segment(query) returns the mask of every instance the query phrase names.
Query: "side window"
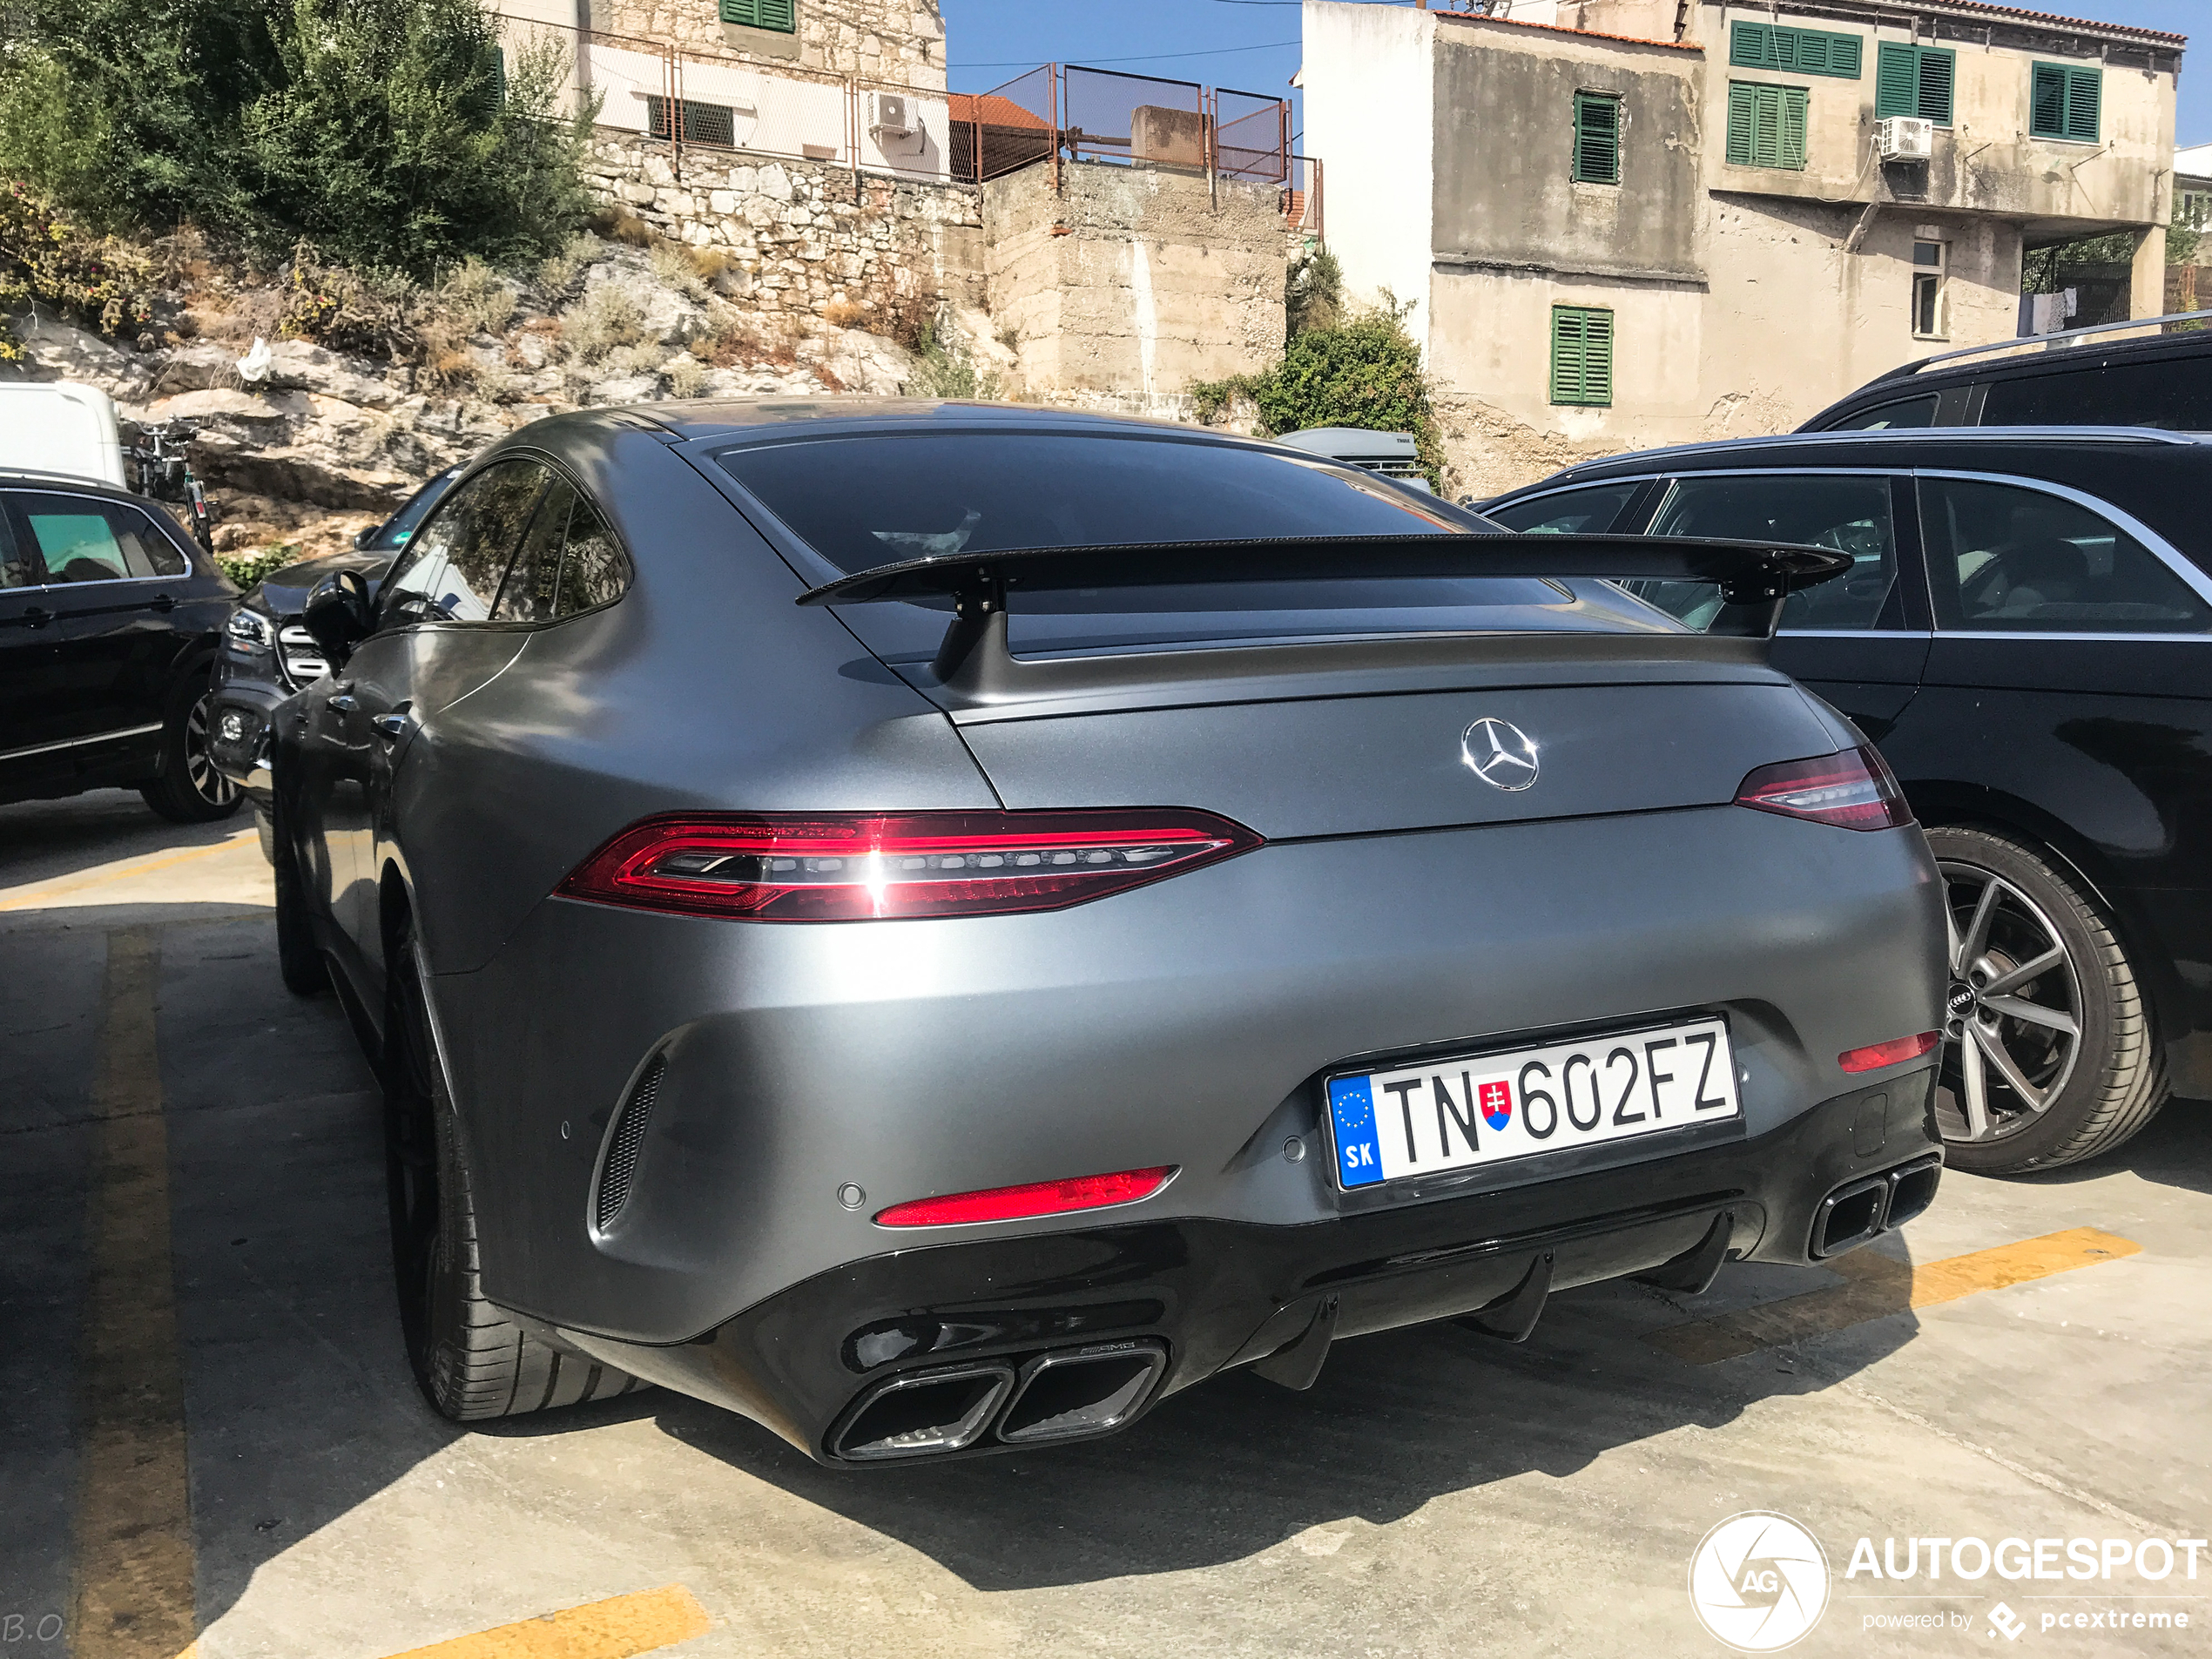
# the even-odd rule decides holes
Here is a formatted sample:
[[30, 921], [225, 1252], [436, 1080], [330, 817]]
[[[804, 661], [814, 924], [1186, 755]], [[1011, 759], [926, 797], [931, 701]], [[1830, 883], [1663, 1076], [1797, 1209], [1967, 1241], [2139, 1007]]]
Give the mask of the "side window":
[[489, 619], [503, 577], [536, 501], [550, 475], [539, 462], [519, 459], [494, 464], [462, 484], [442, 503], [389, 574], [378, 595], [378, 626], [389, 627], [425, 621], [477, 622]]
[[1483, 516], [1513, 531], [1541, 534], [1605, 534], [1642, 487], [1641, 480], [1553, 493], [1484, 510]]
[[1920, 483], [1922, 519], [1938, 626], [1945, 629], [2011, 632], [2201, 633], [2212, 627], [2212, 608], [2148, 548], [2099, 515], [2067, 499], [2020, 486], [1963, 480], [1924, 478]]
[[33, 563], [18, 546], [10, 514], [0, 509], [0, 590], [24, 588], [41, 584], [43, 578]]
[[554, 619], [561, 559], [570, 515], [577, 501], [576, 490], [564, 480], [556, 477], [540, 499], [516, 556], [502, 584], [491, 619], [504, 622], [542, 622]]
[[[1892, 606], [1898, 576], [1889, 479], [1884, 475], [1770, 475], [1683, 477], [1676, 481], [1649, 530], [1654, 535], [1710, 536], [1809, 543], [1847, 552], [1854, 558], [1851, 572], [1790, 597], [1784, 608], [1780, 627], [1800, 630], [1865, 630], [1902, 625], [1901, 605]], [[1705, 626], [1719, 607], [1718, 596], [1709, 583], [1631, 583], [1640, 596], [1695, 626]]]
[[631, 570], [629, 560], [601, 514], [587, 499], [578, 496], [569, 519], [567, 540], [559, 575], [556, 616], [564, 618], [621, 598], [630, 584]]
[[184, 556], [135, 508], [89, 497], [28, 492], [16, 497], [44, 565], [49, 583], [72, 583], [184, 575], [190, 568]]
[[1981, 419], [1984, 425], [2106, 425], [2145, 426], [2186, 432], [2212, 429], [2212, 357], [2195, 356], [2183, 359], [2084, 365], [2060, 373], [1998, 379], [1990, 381]]
[[1931, 394], [1872, 407], [1837, 421], [1824, 430], [1878, 430], [1927, 428], [1936, 425], [1938, 397]]

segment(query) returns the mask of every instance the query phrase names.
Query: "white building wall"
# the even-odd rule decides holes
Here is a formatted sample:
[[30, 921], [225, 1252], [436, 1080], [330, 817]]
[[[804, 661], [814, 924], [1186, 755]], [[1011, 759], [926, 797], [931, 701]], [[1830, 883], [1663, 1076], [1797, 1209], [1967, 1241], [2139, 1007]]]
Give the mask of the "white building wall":
[[1328, 246], [1342, 263], [1346, 292], [1353, 299], [1372, 300], [1386, 287], [1399, 300], [1420, 302], [1409, 323], [1416, 337], [1426, 341], [1430, 320], [1434, 127], [1433, 16], [1413, 9], [1332, 0], [1305, 0], [1304, 12], [1305, 152], [1322, 160], [1325, 223]]

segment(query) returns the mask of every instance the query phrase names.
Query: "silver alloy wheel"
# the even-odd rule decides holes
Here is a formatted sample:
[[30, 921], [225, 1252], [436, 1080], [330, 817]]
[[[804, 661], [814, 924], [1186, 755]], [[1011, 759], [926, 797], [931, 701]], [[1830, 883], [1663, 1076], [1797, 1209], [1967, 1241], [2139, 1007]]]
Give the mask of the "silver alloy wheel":
[[189, 711], [185, 724], [183, 757], [188, 781], [195, 794], [210, 806], [219, 807], [230, 806], [239, 794], [239, 786], [216, 767], [210, 755], [208, 743], [209, 718], [212, 698], [212, 691], [202, 693]]
[[1936, 1103], [1939, 1126], [1946, 1140], [1983, 1143], [2003, 1139], [2036, 1122], [2069, 1082], [2080, 1057], [2082, 1001], [2079, 975], [2058, 931], [2045, 911], [2017, 886], [1986, 868], [1958, 861], [1939, 860], [1946, 888], [1952, 985], [1946, 1001], [1943, 1062]]

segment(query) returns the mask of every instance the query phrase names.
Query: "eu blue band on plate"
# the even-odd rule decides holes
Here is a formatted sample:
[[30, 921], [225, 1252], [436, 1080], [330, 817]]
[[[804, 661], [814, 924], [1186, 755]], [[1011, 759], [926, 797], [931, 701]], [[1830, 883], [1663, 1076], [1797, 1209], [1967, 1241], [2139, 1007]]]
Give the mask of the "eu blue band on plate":
[[1384, 1179], [1369, 1078], [1365, 1076], [1332, 1079], [1328, 1085], [1339, 1184], [1345, 1189], [1379, 1183]]

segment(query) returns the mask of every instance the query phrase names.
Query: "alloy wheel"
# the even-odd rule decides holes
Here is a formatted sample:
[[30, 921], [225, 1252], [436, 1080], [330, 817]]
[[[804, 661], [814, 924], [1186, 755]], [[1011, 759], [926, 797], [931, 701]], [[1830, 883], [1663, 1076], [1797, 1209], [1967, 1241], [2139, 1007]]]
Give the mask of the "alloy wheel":
[[2082, 1000], [2080, 975], [2050, 915], [2019, 887], [1987, 869], [1964, 862], [1940, 860], [1938, 866], [1945, 881], [1951, 984], [1946, 1001], [1943, 1058], [1936, 1103], [1939, 1127], [1946, 1140], [1982, 1143], [2003, 1139], [2038, 1122], [2070, 1081], [2080, 1055]]
[[207, 745], [213, 692], [202, 692], [187, 714], [184, 736], [184, 763], [188, 781], [195, 794], [211, 807], [227, 807], [238, 799], [240, 786], [215, 766]]

